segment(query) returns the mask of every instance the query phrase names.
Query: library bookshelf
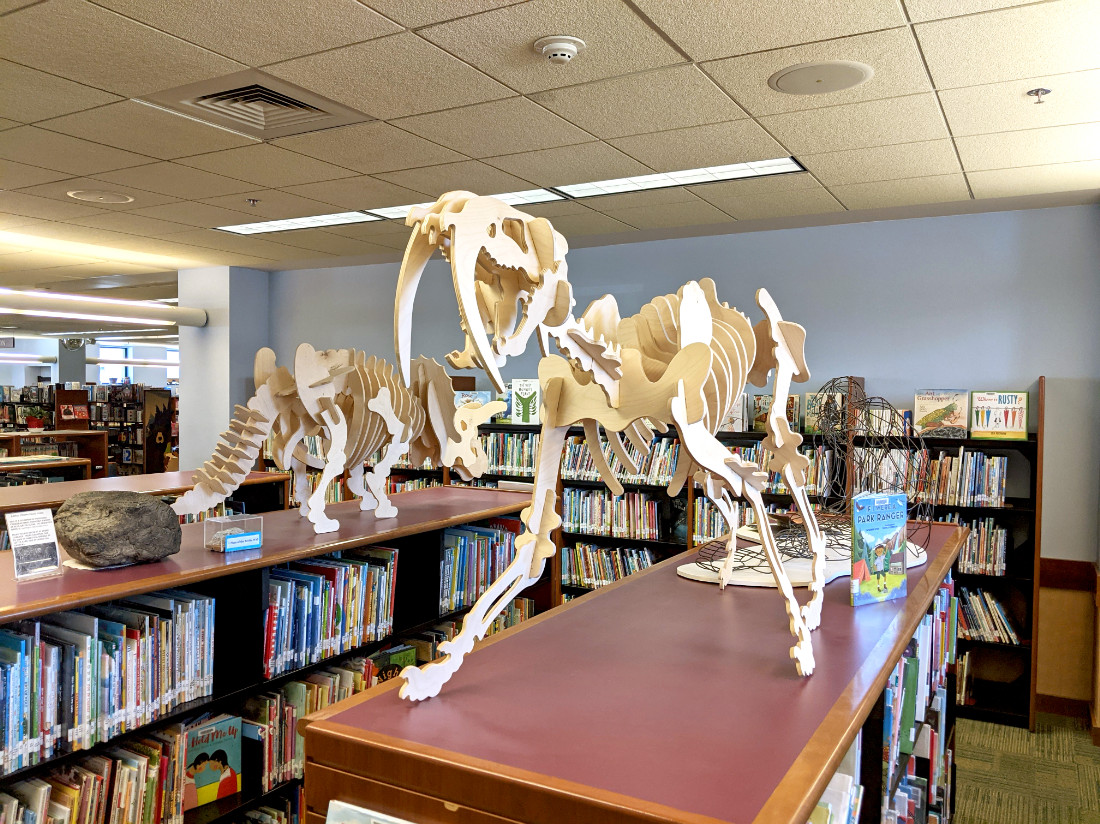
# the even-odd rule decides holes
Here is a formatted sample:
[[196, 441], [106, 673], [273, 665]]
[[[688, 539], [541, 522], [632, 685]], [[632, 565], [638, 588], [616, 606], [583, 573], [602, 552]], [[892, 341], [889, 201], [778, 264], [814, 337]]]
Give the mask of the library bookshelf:
[[[61, 452], [66, 451], [72, 453], [66, 456], [88, 460], [90, 478], [107, 478], [108, 454], [107, 433], [80, 429], [62, 429], [60, 430], [20, 430], [0, 433], [0, 449], [4, 449], [9, 457]], [[65, 447], [60, 444], [70, 445]]]
[[[32, 469], [37, 474], [50, 473], [45, 477], [56, 478], [68, 478], [76, 480], [88, 480], [90, 476], [90, 463], [87, 459], [75, 458], [25, 457], [14, 457], [0, 458], [0, 473], [7, 477], [7, 473], [22, 473]], [[33, 485], [42, 485], [38, 481]]]
[[[216, 600], [216, 619], [213, 632], [212, 686], [209, 695], [176, 706], [152, 723], [86, 750], [61, 754], [0, 777], [0, 789], [104, 749], [153, 728], [189, 719], [206, 712], [236, 711], [247, 698], [298, 679], [304, 679], [350, 654], [368, 654], [385, 646], [396, 637], [453, 616], [438, 615], [442, 530], [482, 519], [515, 514], [528, 502], [525, 495], [505, 491], [440, 488], [403, 494], [399, 500], [400, 515], [381, 521], [352, 503], [334, 504], [326, 511], [341, 522], [339, 531], [317, 536], [309, 522], [292, 509], [264, 513], [264, 545], [259, 549], [224, 554], [208, 551], [203, 545], [203, 523], [184, 524], [181, 552], [157, 562], [103, 570], [64, 567], [60, 575], [17, 582], [13, 579], [11, 553], [0, 554], [0, 625], [7, 626], [66, 610], [72, 610], [179, 587]], [[268, 588], [272, 567], [339, 551], [382, 544], [399, 549], [400, 563], [394, 599], [393, 632], [386, 638], [271, 678], [265, 678], [266, 635], [264, 629], [268, 605]], [[210, 824], [241, 819], [246, 809], [300, 787], [302, 781], [292, 778], [265, 792], [249, 781], [241, 793], [183, 814], [183, 824]]]
[[[676, 576], [682, 558], [670, 559], [485, 640], [437, 698], [421, 704], [399, 700], [396, 683], [382, 684], [304, 720], [307, 823], [322, 824], [332, 799], [412, 821], [620, 824], [627, 822], [740, 822], [804, 824], [857, 733], [864, 730], [864, 751], [877, 749], [884, 727], [872, 714], [891, 675], [933, 602], [966, 537], [966, 529], [942, 523], [925, 529], [929, 562], [908, 572], [909, 597], [853, 610], [843, 580], [827, 585], [821, 628], [815, 634], [817, 668], [811, 678], [799, 678], [787, 655], [790, 641], [780, 599], [771, 591], [749, 588], [718, 589]], [[863, 808], [877, 819], [882, 791], [877, 771], [868, 776]]]

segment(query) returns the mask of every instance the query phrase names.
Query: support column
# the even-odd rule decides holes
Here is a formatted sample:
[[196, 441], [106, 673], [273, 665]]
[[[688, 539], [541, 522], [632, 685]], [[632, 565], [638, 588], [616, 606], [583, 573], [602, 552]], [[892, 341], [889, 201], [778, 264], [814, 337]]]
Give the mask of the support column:
[[179, 399], [180, 421], [180, 469], [195, 470], [210, 458], [220, 433], [228, 427], [234, 404], [247, 402], [253, 392], [253, 359], [258, 349], [269, 345], [269, 273], [240, 267], [215, 266], [179, 271], [178, 276], [179, 306], [205, 309], [209, 315], [206, 327], [180, 327], [180, 376]]
[[72, 382], [83, 384], [85, 380], [87, 347], [83, 344], [73, 351], [69, 349], [59, 340], [57, 346], [57, 382], [64, 384]]

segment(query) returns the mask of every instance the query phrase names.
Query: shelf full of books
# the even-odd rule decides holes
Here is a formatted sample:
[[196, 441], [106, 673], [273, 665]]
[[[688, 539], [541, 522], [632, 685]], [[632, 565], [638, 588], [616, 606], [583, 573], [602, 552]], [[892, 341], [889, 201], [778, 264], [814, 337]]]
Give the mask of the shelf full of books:
[[565, 487], [563, 492], [562, 513], [562, 527], [564, 531], [575, 534], [655, 541], [663, 540], [658, 503], [654, 496], [644, 492], [626, 492], [621, 496], [614, 496], [608, 490]]
[[[320, 542], [295, 511], [265, 513], [265, 546], [236, 560], [202, 548], [202, 525], [185, 525], [182, 551], [166, 560], [120, 570], [92, 571], [67, 568], [46, 583], [0, 585], [0, 740], [0, 812], [32, 824], [212, 824], [237, 820], [299, 822], [303, 754], [297, 722], [306, 715], [391, 677], [405, 665], [428, 661], [457, 629], [456, 614], [440, 603], [445, 530], [468, 520], [495, 518], [498, 522], [455, 531], [471, 537], [457, 579], [465, 598], [482, 591], [513, 555], [517, 520], [503, 517], [526, 504], [522, 495], [475, 490], [427, 490], [409, 495], [402, 523], [380, 521], [349, 504], [328, 510], [344, 524], [339, 534]], [[522, 597], [510, 604], [494, 630], [534, 615], [535, 603]], [[151, 582], [177, 580], [178, 589], [155, 589]], [[57, 602], [75, 605], [55, 612]], [[423, 550], [435, 543], [439, 554]]]
[[650, 549], [625, 547], [604, 547], [591, 543], [577, 542], [571, 547], [564, 547], [561, 551], [561, 585], [582, 589], [595, 589], [615, 582], [644, 569], [651, 567], [656, 561], [654, 552]]

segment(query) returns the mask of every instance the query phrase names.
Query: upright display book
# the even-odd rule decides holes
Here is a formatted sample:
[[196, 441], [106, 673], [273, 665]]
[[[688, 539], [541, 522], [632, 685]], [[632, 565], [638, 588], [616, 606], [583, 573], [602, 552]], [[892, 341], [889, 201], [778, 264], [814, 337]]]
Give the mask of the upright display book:
[[511, 383], [511, 423], [516, 424], [540, 424], [539, 409], [541, 400], [539, 383], [538, 379], [513, 379]]
[[853, 497], [851, 597], [851, 605], [856, 606], [906, 597], [906, 542], [907, 496], [903, 494], [887, 494], [863, 493]]
[[804, 413], [803, 432], [807, 434], [816, 434], [821, 432], [820, 420], [824, 413], [831, 426], [835, 420], [842, 429], [846, 423], [838, 418], [844, 407], [843, 393], [804, 393]]
[[[753, 396], [752, 421], [752, 431], [765, 433], [767, 416], [773, 401], [773, 395], [760, 394]], [[792, 430], [797, 431], [799, 427], [801, 397], [797, 395], [789, 395], [787, 401], [786, 418]]]
[[1028, 435], [1028, 392], [976, 391], [971, 394], [971, 436], [975, 438], [995, 440], [1026, 440]]
[[748, 396], [742, 393], [734, 402], [729, 412], [723, 420], [719, 427], [719, 432], [744, 432], [749, 430]]
[[185, 771], [182, 809], [185, 811], [239, 792], [241, 788], [241, 750], [242, 722], [239, 716], [220, 715], [212, 718], [201, 719], [186, 729]]
[[455, 407], [459, 408], [468, 403], [478, 403], [484, 406], [493, 400], [493, 393], [486, 390], [461, 390], [455, 392], [454, 397]]
[[913, 415], [913, 434], [928, 437], [937, 437], [965, 439], [967, 434], [970, 393], [965, 390], [949, 390], [925, 390], [915, 395]]

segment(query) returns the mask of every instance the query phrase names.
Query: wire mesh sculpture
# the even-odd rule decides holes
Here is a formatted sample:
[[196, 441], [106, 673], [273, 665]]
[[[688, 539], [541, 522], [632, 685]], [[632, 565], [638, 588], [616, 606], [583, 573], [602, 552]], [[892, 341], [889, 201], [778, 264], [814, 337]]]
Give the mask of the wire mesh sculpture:
[[[818, 486], [820, 506], [816, 515], [824, 538], [828, 580], [848, 574], [851, 557], [851, 499], [862, 492], [909, 494], [909, 520], [922, 524], [910, 536], [909, 566], [923, 565], [924, 552], [920, 545], [932, 519], [932, 505], [927, 498], [913, 495], [913, 490], [930, 488], [929, 461], [912, 459], [927, 450], [922, 436], [912, 434], [903, 414], [881, 396], [866, 396], [861, 380], [848, 376], [831, 379], [817, 391], [814, 404], [819, 411], [815, 433], [807, 436], [808, 444], [832, 453], [833, 460], [823, 483]], [[812, 555], [797, 515], [777, 514], [776, 543], [785, 565], [792, 567], [792, 584], [798, 585], [800, 579], [793, 571], [800, 561], [806, 566]], [[772, 579], [765, 555], [758, 545], [739, 546], [732, 584], [769, 586]], [[715, 576], [727, 555], [725, 541], [714, 540], [700, 548], [696, 565]]]

